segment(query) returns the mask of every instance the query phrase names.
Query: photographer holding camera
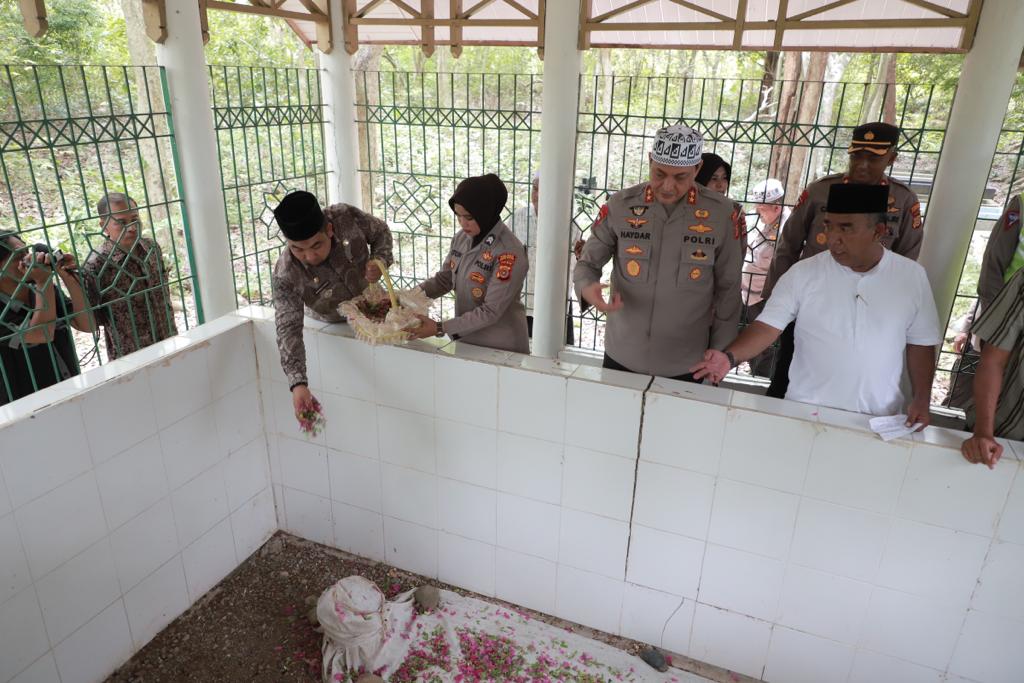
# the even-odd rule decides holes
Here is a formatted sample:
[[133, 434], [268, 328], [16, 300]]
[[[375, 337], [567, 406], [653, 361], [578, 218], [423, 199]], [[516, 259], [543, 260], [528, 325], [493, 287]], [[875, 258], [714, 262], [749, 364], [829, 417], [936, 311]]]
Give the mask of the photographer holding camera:
[[[29, 247], [13, 232], [0, 232], [0, 406], [80, 373], [78, 360], [70, 327], [87, 332], [95, 329], [77, 273], [76, 263], [72, 256], [39, 244]], [[57, 278], [65, 284], [70, 300], [56, 283]]]

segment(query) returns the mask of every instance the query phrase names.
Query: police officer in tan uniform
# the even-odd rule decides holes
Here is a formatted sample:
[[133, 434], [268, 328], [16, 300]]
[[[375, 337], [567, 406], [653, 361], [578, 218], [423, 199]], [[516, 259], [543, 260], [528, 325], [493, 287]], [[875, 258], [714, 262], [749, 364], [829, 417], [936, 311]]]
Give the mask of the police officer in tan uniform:
[[980, 350], [975, 346], [981, 341], [972, 338], [970, 331], [975, 321], [995, 299], [1005, 285], [1016, 272], [1024, 267], [1024, 226], [1021, 215], [1022, 195], [1011, 198], [1004, 211], [991, 230], [983, 256], [977, 287], [978, 298], [974, 307], [952, 324], [957, 333], [954, 338], [953, 349], [959, 356], [954, 363], [951, 373], [951, 382], [944, 405], [961, 408], [967, 407], [972, 396], [974, 375], [980, 356]]
[[327, 322], [340, 322], [344, 320], [337, 310], [340, 303], [361, 294], [369, 282], [379, 280], [382, 274], [377, 266], [369, 263], [370, 258], [378, 259], [388, 265], [392, 263], [392, 236], [385, 222], [347, 204], [335, 204], [322, 211], [315, 196], [304, 190], [288, 194], [273, 211], [287, 246], [276, 262], [272, 279], [278, 347], [282, 366], [292, 394], [295, 413], [312, 408], [314, 399], [308, 387], [303, 329], [303, 314]]
[[528, 259], [523, 244], [499, 218], [509, 196], [506, 186], [495, 174], [464, 179], [448, 201], [462, 229], [454, 238], [442, 268], [435, 276], [420, 285], [429, 297], [437, 298], [455, 289], [456, 296], [455, 317], [440, 322], [422, 316], [423, 324], [414, 332], [417, 337], [448, 336], [471, 344], [526, 354], [530, 352], [526, 315], [521, 296], [528, 269]]
[[[722, 349], [736, 337], [741, 304], [739, 292], [744, 240], [739, 213], [727, 197], [694, 182], [701, 163], [702, 139], [699, 133], [684, 126], [671, 126], [658, 131], [650, 156], [650, 181], [615, 193], [602, 208], [573, 273], [577, 295], [607, 315], [604, 367], [693, 381], [688, 369], [701, 359], [706, 348]], [[603, 265], [613, 259], [611, 302], [604, 299], [600, 279]]]
[[[881, 240], [884, 247], [915, 261], [920, 251], [923, 235], [919, 200], [914, 192], [905, 184], [886, 175], [886, 171], [896, 159], [900, 130], [895, 126], [879, 121], [855, 127], [848, 149], [849, 159], [846, 173], [827, 176], [808, 185], [799, 198], [776, 243], [775, 253], [764, 284], [762, 296], [767, 301], [776, 282], [797, 261], [811, 257], [826, 250], [827, 238], [824, 223], [824, 215], [830, 186], [837, 183], [847, 183], [889, 186], [887, 210], [888, 230]], [[793, 355], [793, 325], [789, 325], [782, 335], [768, 396], [784, 399], [788, 383], [788, 371]]]

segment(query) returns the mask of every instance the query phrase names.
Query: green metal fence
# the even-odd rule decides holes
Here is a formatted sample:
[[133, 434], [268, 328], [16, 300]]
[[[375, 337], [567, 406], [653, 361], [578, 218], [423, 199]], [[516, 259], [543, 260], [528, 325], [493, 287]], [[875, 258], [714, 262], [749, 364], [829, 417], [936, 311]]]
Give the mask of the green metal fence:
[[324, 203], [327, 199], [327, 174], [324, 149], [324, 107], [321, 97], [319, 75], [317, 69], [253, 67], [212, 65], [209, 69], [212, 102], [229, 232], [236, 291], [239, 303], [272, 304], [271, 276], [274, 263], [284, 244], [273, 221], [272, 209], [287, 192], [300, 189], [312, 192]]
[[[528, 207], [532, 175], [538, 167], [541, 77], [527, 74], [471, 74], [362, 71], [356, 74], [357, 120], [361, 151], [360, 166], [364, 204], [371, 212], [389, 222], [394, 235], [397, 282], [407, 288], [432, 276], [441, 266], [456, 229], [453, 214], [446, 203], [459, 181], [468, 176], [494, 172], [506, 181], [510, 194], [505, 221]], [[452, 311], [452, 299], [442, 300], [443, 315]]]
[[[760, 79], [603, 76], [583, 76], [580, 80], [573, 217], [566, 231], [567, 259], [573, 234], [581, 230], [585, 238], [602, 203], [614, 192], [646, 179], [646, 152], [658, 127], [682, 122], [704, 132], [707, 150], [716, 152], [733, 165], [732, 198], [747, 203], [748, 225], [755, 223], [754, 205], [746, 200], [750, 189], [773, 172], [788, 187], [784, 205], [793, 206], [802, 188], [813, 179], [846, 170], [846, 148], [853, 128], [864, 121], [884, 119], [886, 102], [902, 132], [898, 159], [890, 174], [908, 183], [918, 194], [926, 210], [955, 83], [911, 83], [777, 82], [767, 94]], [[368, 209], [389, 222], [395, 232], [398, 281], [408, 287], [433, 275], [442, 262], [455, 228], [446, 200], [461, 178], [485, 172], [497, 172], [512, 191], [505, 222], [529, 212], [531, 180], [539, 161], [541, 78], [530, 74], [471, 74], [370, 71], [356, 73], [363, 197]], [[602, 352], [604, 319], [592, 309], [582, 314], [577, 303], [572, 318], [576, 348]], [[948, 389], [950, 360], [941, 361], [933, 397], [940, 403]], [[786, 116], [782, 102], [788, 100], [791, 114]]]
[[[590, 192], [582, 198], [578, 190], [574, 223], [586, 234], [602, 202], [615, 191], [644, 181], [647, 176], [647, 152], [658, 128], [680, 122], [705, 133], [705, 150], [715, 152], [732, 164], [731, 198], [746, 203], [749, 189], [773, 173], [788, 187], [783, 204], [793, 206], [802, 187], [818, 177], [846, 170], [846, 149], [853, 126], [883, 117], [880, 109], [891, 89], [897, 123], [902, 131], [899, 156], [891, 175], [908, 182], [926, 201], [942, 145], [952, 85], [819, 82], [776, 82], [773, 92], [766, 96], [760, 79], [585, 76], [580, 84], [576, 169], [578, 188]], [[603, 350], [603, 317], [592, 310], [577, 317], [579, 347]], [[792, 110], [810, 115], [785, 118], [780, 103], [789, 96]], [[754, 205], [747, 202], [748, 225], [755, 223]]]
[[[187, 222], [176, 171], [177, 162], [163, 70], [157, 67], [2, 65], [0, 73], [0, 231], [7, 233], [0, 246], [0, 405], [83, 369], [131, 351], [201, 322], [202, 312], [189, 261]], [[131, 196], [140, 221], [128, 227], [120, 242], [108, 239], [134, 211], [100, 216], [98, 202], [110, 191]], [[27, 267], [32, 253], [58, 250], [73, 257], [74, 268]], [[131, 208], [114, 202], [109, 211]]]

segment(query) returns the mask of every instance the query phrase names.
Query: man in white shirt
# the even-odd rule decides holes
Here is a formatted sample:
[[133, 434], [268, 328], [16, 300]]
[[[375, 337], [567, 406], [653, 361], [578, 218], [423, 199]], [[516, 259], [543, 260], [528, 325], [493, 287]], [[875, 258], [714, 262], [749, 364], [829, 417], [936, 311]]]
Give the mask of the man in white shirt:
[[[537, 213], [539, 198], [539, 186], [540, 176], [538, 171], [533, 177], [530, 203], [516, 210], [507, 225], [526, 247], [529, 267], [524, 295], [529, 333], [532, 339], [533, 313], [533, 305], [536, 271], [535, 267], [538, 218]], [[570, 229], [573, 254], [570, 258], [568, 269], [569, 276], [568, 291], [573, 292], [572, 277], [574, 265], [574, 257], [577, 258], [584, 243], [581, 230], [572, 223]], [[574, 345], [573, 306], [569, 301], [566, 322], [566, 345]]]
[[913, 261], [884, 248], [880, 240], [887, 234], [888, 187], [880, 185], [834, 184], [829, 190], [825, 219], [828, 250], [794, 264], [778, 282], [760, 317], [723, 351], [707, 350], [703, 361], [693, 368], [696, 378], [708, 377], [718, 383], [732, 367], [753, 357], [771, 344], [794, 319], [796, 346], [786, 399], [874, 415], [900, 414], [905, 404], [900, 385], [905, 356], [913, 392], [907, 411], [907, 424], [928, 425], [936, 347], [941, 341], [934, 301], [924, 268]]

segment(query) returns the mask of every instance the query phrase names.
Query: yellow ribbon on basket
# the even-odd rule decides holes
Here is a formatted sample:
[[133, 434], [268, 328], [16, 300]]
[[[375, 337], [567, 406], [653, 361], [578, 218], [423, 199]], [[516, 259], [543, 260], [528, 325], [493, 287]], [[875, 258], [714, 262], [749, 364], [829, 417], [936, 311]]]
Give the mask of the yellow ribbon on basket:
[[387, 267], [380, 259], [371, 259], [369, 263], [376, 265], [381, 272], [384, 280], [386, 284], [392, 309], [398, 309], [398, 301], [393, 284], [388, 272]]

